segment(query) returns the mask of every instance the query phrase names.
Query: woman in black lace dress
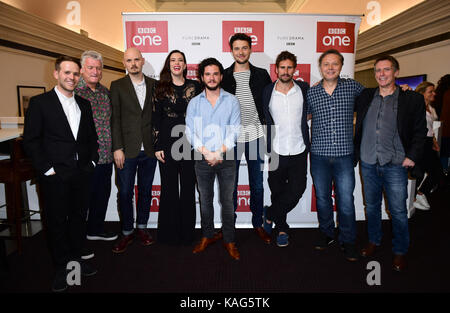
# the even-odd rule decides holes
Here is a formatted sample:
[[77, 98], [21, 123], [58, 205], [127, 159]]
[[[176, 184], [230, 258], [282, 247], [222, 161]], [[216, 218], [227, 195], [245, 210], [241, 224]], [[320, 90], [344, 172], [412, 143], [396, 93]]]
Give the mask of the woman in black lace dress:
[[169, 53], [160, 75], [160, 80], [156, 88], [153, 112], [153, 125], [156, 136], [155, 149], [155, 154], [158, 160], [161, 177], [161, 193], [158, 220], [157, 242], [176, 245], [193, 243], [196, 218], [195, 193], [195, 179], [194, 162], [191, 147], [184, 135], [186, 110], [190, 100], [200, 92], [200, 85], [197, 81], [186, 79], [187, 69], [185, 54], [175, 49]]

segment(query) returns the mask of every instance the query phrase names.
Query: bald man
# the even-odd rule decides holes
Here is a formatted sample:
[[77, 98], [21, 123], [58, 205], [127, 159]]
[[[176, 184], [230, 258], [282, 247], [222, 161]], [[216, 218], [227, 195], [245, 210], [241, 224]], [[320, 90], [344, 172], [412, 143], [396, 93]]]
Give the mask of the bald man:
[[[129, 245], [137, 238], [143, 246], [147, 246], [155, 242], [146, 229], [150, 211], [152, 183], [156, 166], [156, 159], [154, 155], [152, 127], [151, 123], [153, 102], [152, 101], [156, 80], [145, 76], [142, 71], [145, 61], [140, 51], [133, 47], [125, 51], [123, 63], [128, 73], [125, 77], [112, 82], [110, 87], [112, 108], [111, 124], [112, 136], [112, 149], [116, 168], [119, 193], [119, 207], [122, 225], [122, 236], [118, 239], [113, 248], [113, 253], [123, 253]], [[136, 216], [136, 230], [134, 230], [134, 212], [132, 202], [135, 183], [136, 173], [138, 177], [138, 186]]]

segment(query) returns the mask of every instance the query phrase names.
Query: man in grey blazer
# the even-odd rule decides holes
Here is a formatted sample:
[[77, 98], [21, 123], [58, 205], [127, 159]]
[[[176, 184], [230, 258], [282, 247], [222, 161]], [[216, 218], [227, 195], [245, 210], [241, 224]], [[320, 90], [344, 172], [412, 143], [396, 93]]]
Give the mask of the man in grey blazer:
[[[156, 80], [145, 76], [142, 71], [145, 61], [140, 51], [135, 48], [130, 48], [125, 51], [123, 63], [128, 73], [125, 77], [112, 82], [110, 87], [112, 108], [111, 124], [112, 134], [112, 148], [117, 171], [119, 194], [119, 205], [122, 224], [122, 235], [113, 247], [113, 253], [122, 253], [135, 238], [139, 239], [142, 245], [146, 246], [155, 242], [146, 230], [151, 204], [151, 192], [156, 163], [156, 159], [154, 155], [152, 127], [151, 123], [153, 102], [153, 96]], [[136, 217], [136, 232], [133, 226], [134, 220], [132, 203], [136, 172], [138, 176], [138, 187]]]

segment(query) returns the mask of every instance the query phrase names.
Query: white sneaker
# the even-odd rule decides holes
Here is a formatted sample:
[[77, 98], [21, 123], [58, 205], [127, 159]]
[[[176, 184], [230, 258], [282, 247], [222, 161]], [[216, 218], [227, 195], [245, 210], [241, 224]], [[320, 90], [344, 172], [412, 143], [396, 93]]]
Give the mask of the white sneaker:
[[428, 210], [431, 208], [428, 208], [419, 203], [419, 202], [416, 198], [416, 201], [414, 201], [413, 205], [416, 209], [423, 210]]
[[430, 204], [429, 204], [425, 195], [423, 193], [422, 195], [418, 194], [416, 196], [416, 202], [418, 202], [423, 206], [429, 209], [430, 208]]

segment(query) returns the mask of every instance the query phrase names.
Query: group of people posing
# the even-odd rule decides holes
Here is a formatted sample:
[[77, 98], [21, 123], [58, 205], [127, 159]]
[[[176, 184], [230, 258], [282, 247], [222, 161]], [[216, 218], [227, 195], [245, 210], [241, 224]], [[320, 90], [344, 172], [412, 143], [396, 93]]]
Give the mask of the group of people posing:
[[[66, 290], [67, 263], [72, 259], [80, 262], [82, 276], [94, 275], [97, 271], [85, 261], [90, 255], [83, 249], [86, 236], [88, 240], [116, 240], [112, 249], [113, 253], [123, 253], [134, 240], [145, 246], [155, 243], [147, 228], [150, 211], [152, 185], [157, 162], [161, 173], [161, 193], [156, 240], [161, 243], [190, 245], [194, 243], [196, 217], [195, 186], [199, 193], [202, 236], [191, 252], [200, 253], [220, 239], [231, 257], [239, 261], [240, 255], [235, 240], [238, 177], [241, 157], [245, 155], [250, 187], [250, 206], [255, 234], [267, 245], [274, 241], [280, 248], [289, 245], [287, 215], [298, 203], [306, 189], [308, 152], [316, 198], [319, 227], [316, 249], [323, 250], [337, 240], [349, 262], [374, 254], [381, 243], [381, 203], [383, 189], [386, 193], [393, 229], [393, 269], [400, 271], [405, 268], [409, 241], [408, 220], [406, 207], [408, 171], [420, 161], [427, 134], [424, 97], [418, 93], [400, 88], [394, 83], [400, 69], [397, 60], [389, 55], [375, 60], [374, 71], [378, 88], [365, 88], [355, 80], [339, 78], [345, 59], [337, 50], [327, 50], [318, 60], [322, 80], [313, 86], [293, 78], [297, 63], [296, 55], [282, 51], [276, 58], [277, 81], [273, 82], [265, 69], [256, 67], [249, 62], [252, 50], [251, 38], [244, 34], [234, 34], [229, 42], [235, 62], [225, 70], [216, 58], [206, 58], [198, 66], [199, 81], [187, 79], [187, 61], [183, 52], [175, 50], [168, 54], [158, 82], [142, 73], [145, 60], [137, 48], [125, 50], [123, 62], [128, 74], [112, 83], [109, 90], [101, 84], [103, 59], [96, 51], [86, 51], [81, 57], [81, 68], [76, 59], [62, 57], [57, 60], [54, 73], [57, 85], [54, 89], [31, 99], [25, 120], [24, 145], [38, 173], [45, 204], [44, 213], [52, 255], [56, 268], [53, 291]], [[360, 161], [368, 227], [368, 245], [357, 251], [354, 198], [355, 176], [354, 167]], [[116, 166], [119, 208], [122, 231], [120, 237], [103, 229], [110, 194], [113, 162]], [[216, 232], [214, 226], [214, 181], [218, 181], [222, 228]], [[264, 155], [268, 155], [268, 183], [271, 194], [271, 206], [264, 206], [263, 172]], [[333, 182], [338, 212], [338, 233], [334, 222], [332, 198]], [[134, 217], [133, 194], [137, 200]], [[356, 111], [356, 125], [354, 131], [353, 118]]]

